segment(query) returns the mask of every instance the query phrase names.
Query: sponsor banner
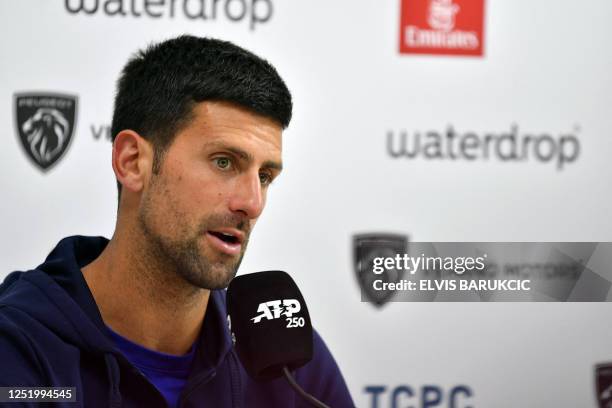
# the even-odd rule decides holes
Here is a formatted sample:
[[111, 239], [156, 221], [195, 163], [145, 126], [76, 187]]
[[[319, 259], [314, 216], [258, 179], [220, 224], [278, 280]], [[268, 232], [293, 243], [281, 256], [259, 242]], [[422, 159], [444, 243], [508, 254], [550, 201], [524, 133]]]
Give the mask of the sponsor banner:
[[612, 267], [609, 261], [612, 257], [612, 243], [577, 242], [569, 243], [439, 242], [435, 243], [421, 242], [407, 243], [407, 237], [382, 234], [370, 234], [354, 236], [355, 270], [361, 293], [361, 300], [379, 306], [390, 301], [452, 302], [493, 301], [499, 302], [518, 301], [580, 302], [589, 301], [607, 301], [612, 283]]
[[469, 130], [460, 130], [449, 124], [444, 130], [431, 129], [426, 131], [418, 131], [410, 132], [406, 130], [392, 131], [387, 131], [386, 148], [388, 156], [393, 159], [402, 159], [413, 160], [417, 159], [458, 162], [485, 162], [489, 161], [526, 163], [533, 162], [545, 164], [550, 163], [558, 170], [562, 170], [576, 163], [580, 157], [581, 147], [579, 135], [581, 128], [580, 124], [575, 124], [567, 130], [555, 131], [525, 131], [514, 122], [507, 130], [483, 132], [482, 133]]
[[400, 53], [411, 54], [457, 55], [483, 56], [483, 40], [484, 0], [401, 0], [401, 7], [399, 49]]
[[66, 152], [70, 144], [75, 129], [77, 110], [77, 96], [50, 92], [24, 92], [14, 94], [14, 125], [22, 146], [27, 156], [38, 169], [46, 171], [56, 164]]
[[435, 384], [426, 384], [418, 386], [407, 384], [390, 385], [382, 384], [368, 384], [363, 387], [363, 392], [367, 395], [368, 407], [375, 408], [394, 407], [432, 408], [436, 407], [440, 408], [445, 407], [455, 408], [464, 407], [473, 407], [475, 401], [473, 389], [469, 386], [462, 384], [446, 387]]
[[[353, 257], [350, 238], [354, 232], [400, 232], [384, 239], [386, 258], [398, 254], [418, 255], [413, 241], [609, 241], [612, 228], [609, 206], [612, 196], [611, 98], [611, 2], [600, 1], [586, 7], [576, 2], [515, 2], [399, 0], [389, 3], [253, 0], [61, 0], [57, 2], [27, 1], [2, 2], [4, 104], [0, 106], [7, 141], [1, 150], [3, 202], [2, 276], [38, 265], [60, 238], [72, 234], [113, 236], [117, 206], [115, 178], [111, 168], [110, 124], [115, 84], [122, 67], [134, 52], [150, 43], [184, 33], [230, 40], [271, 61], [294, 94], [294, 119], [283, 137], [284, 174], [270, 189], [265, 210], [257, 225], [238, 274], [273, 268], [288, 270], [303, 290], [317, 327], [339, 364], [358, 407], [593, 407], [610, 403], [612, 394], [603, 383], [597, 393], [594, 365], [612, 361], [612, 328], [606, 323], [610, 313], [607, 303], [496, 303], [487, 308], [466, 302], [428, 303], [454, 294], [437, 289], [419, 294], [429, 302], [402, 302], [418, 295], [403, 291], [361, 292], [360, 285], [370, 287], [381, 274], [391, 282], [412, 279], [411, 271], [391, 269], [375, 276], [364, 257], [377, 258], [376, 235], [359, 244], [360, 269]], [[22, 127], [38, 108], [17, 119], [15, 92], [77, 96], [72, 131], [66, 132], [58, 115], [46, 115], [35, 157]], [[256, 303], [249, 319], [265, 314], [255, 327], [278, 322], [300, 326], [301, 313], [285, 316], [290, 310]], [[558, 280], [565, 293], [577, 293], [582, 280]], [[71, 135], [62, 152], [52, 146], [57, 135]], [[485, 301], [487, 292], [475, 289], [471, 300]], [[600, 273], [593, 256], [585, 263], [589, 270]], [[55, 108], [70, 123], [67, 105]], [[519, 279], [509, 271], [497, 279]], [[576, 273], [558, 268], [543, 273]], [[293, 297], [270, 298], [281, 303]], [[492, 292], [491, 301], [504, 294]], [[473, 396], [460, 390], [468, 386]]]
[[65, 11], [69, 14], [87, 16], [100, 15], [113, 18], [156, 19], [172, 19], [179, 18], [206, 23], [213, 23], [219, 20], [223, 20], [235, 23], [246, 22], [251, 30], [270, 21], [273, 15], [273, 5], [272, 0], [214, 0], [209, 1], [203, 0], [159, 0], [154, 2], [146, 0], [64, 0]]

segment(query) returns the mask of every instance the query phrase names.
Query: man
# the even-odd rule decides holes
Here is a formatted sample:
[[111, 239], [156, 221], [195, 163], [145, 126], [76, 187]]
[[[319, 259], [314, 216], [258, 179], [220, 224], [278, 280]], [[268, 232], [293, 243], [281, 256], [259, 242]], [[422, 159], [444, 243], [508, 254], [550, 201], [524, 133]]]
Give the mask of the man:
[[[134, 56], [126, 65], [119, 80], [112, 125], [113, 142], [112, 163], [119, 189], [119, 206], [115, 232], [110, 242], [101, 237], [69, 237], [61, 241], [42, 265], [32, 271], [11, 273], [0, 287], [0, 386], [76, 386], [77, 407], [287, 407], [306, 406], [283, 379], [258, 384], [247, 377], [234, 352], [226, 323], [225, 288], [234, 277], [248, 243], [250, 233], [265, 204], [267, 188], [281, 171], [281, 132], [290, 122], [292, 103], [288, 89], [271, 64], [228, 42], [184, 36], [152, 46]], [[314, 333], [314, 360], [295, 372], [296, 380], [305, 390], [332, 407], [354, 406], [338, 367], [320, 337]]]

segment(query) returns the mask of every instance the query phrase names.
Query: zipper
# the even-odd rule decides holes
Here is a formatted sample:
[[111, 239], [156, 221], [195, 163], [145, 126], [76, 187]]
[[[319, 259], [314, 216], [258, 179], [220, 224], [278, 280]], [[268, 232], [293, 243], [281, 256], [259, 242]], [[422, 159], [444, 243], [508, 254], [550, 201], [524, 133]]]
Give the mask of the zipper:
[[[164, 402], [166, 407], [168, 407], [168, 403], [166, 399], [156, 386], [134, 365], [122, 354], [118, 354], [112, 353], [113, 356], [115, 356], [116, 360], [124, 365], [124, 370], [129, 372], [133, 375], [137, 377], [145, 383], [151, 390], [155, 394]], [[119, 403], [119, 408], [120, 408], [121, 404], [121, 400]], [[120, 397], [122, 395], [119, 393]]]
[[206, 374], [199, 377], [194, 378], [194, 380], [188, 384], [181, 394], [177, 405], [179, 408], [183, 406], [185, 401], [193, 392], [197, 388], [202, 385], [207, 383], [211, 380], [216, 376], [216, 369], [211, 372]]
[[231, 374], [231, 382], [232, 394], [233, 408], [240, 408], [241, 400], [241, 390], [242, 388], [240, 372], [240, 364], [234, 350], [230, 351], [231, 360], [230, 358]]

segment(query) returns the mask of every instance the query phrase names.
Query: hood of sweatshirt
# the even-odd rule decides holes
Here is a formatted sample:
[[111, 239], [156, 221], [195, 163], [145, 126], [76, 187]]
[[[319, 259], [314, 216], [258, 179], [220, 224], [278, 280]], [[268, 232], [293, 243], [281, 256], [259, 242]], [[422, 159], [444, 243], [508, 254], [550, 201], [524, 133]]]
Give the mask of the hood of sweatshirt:
[[[80, 269], [98, 257], [109, 241], [103, 237], [72, 236], [61, 240], [42, 264], [32, 271], [11, 273], [0, 286], [0, 307], [7, 306], [16, 309], [37, 321], [68, 344], [72, 344], [84, 352], [104, 355], [107, 373], [111, 387], [109, 394], [111, 406], [118, 406], [122, 403], [119, 391], [120, 362], [127, 363], [109, 336], [99, 310]], [[195, 363], [199, 377], [210, 376], [223, 361], [232, 348], [232, 341], [226, 324], [225, 307], [225, 290], [212, 291], [207, 309]], [[189, 383], [197, 383], [198, 379], [190, 379]]]

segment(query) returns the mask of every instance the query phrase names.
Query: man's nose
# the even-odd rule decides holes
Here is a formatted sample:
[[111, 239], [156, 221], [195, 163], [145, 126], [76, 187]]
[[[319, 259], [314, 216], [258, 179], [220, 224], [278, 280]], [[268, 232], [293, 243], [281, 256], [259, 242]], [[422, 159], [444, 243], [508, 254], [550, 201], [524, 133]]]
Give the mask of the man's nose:
[[257, 219], [263, 210], [264, 204], [264, 199], [259, 174], [244, 173], [238, 178], [236, 187], [232, 194], [229, 205], [232, 212], [240, 212], [247, 216], [250, 219]]

